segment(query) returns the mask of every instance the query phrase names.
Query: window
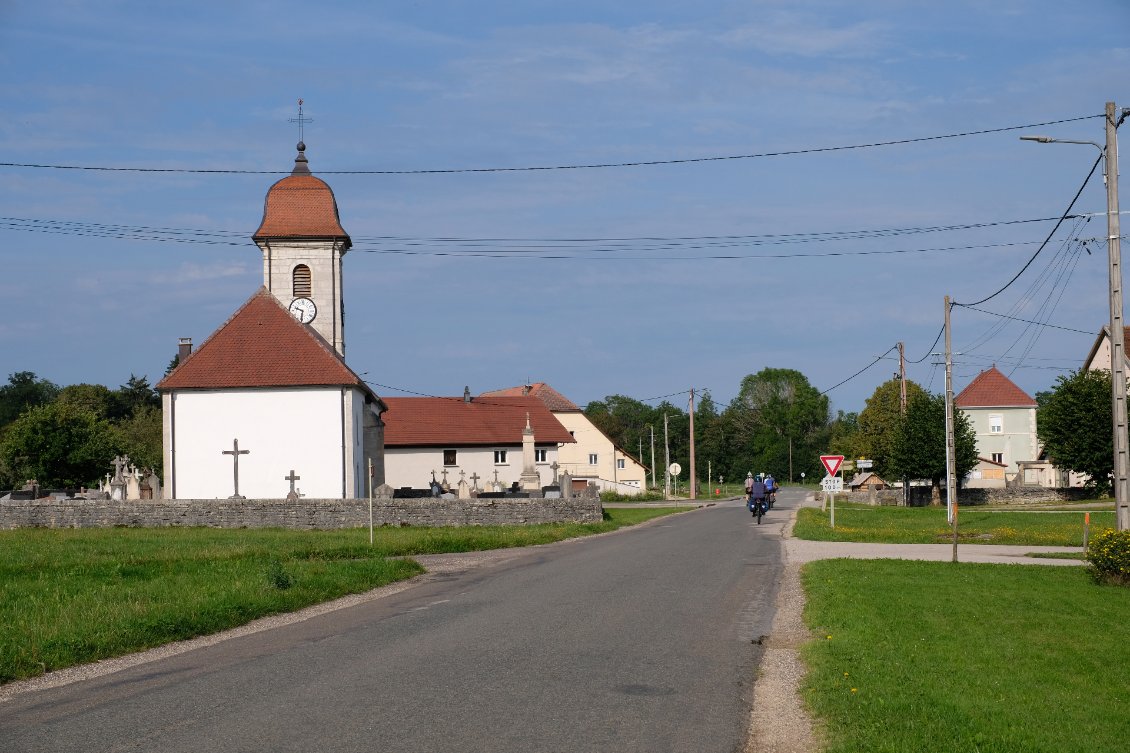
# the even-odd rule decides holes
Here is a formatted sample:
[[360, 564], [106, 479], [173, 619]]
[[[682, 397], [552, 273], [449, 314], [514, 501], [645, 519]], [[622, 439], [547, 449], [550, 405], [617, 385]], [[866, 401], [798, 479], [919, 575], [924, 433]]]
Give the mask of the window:
[[457, 465], [457, 450], [452, 449], [443, 450], [443, 466], [453, 466]]
[[494, 463], [497, 465], [503, 465], [507, 464], [507, 450], [494, 450]]
[[990, 433], [998, 434], [1003, 432], [1003, 415], [999, 414], [992, 414], [989, 416], [990, 428]]
[[297, 298], [302, 297], [310, 297], [312, 292], [311, 271], [309, 267], [303, 264], [299, 264], [294, 269], [292, 275], [292, 287], [293, 297]]
[[617, 460], [617, 467], [620, 471], [621, 470], [625, 469], [626, 465], [625, 464], [625, 459], [620, 458], [618, 459]]
[[589, 465], [598, 465], [598, 454], [594, 453], [589, 453]]
[[535, 455], [535, 462], [540, 463], [547, 463], [547, 449], [535, 449], [534, 453]]
[[1003, 463], [1003, 453], [991, 453], [991, 460], [996, 463]]

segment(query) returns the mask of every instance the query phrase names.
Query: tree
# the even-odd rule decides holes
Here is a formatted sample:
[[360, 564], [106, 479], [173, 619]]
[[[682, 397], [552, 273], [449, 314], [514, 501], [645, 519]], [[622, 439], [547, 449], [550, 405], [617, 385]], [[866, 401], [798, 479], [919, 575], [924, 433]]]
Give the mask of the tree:
[[33, 372], [23, 371], [10, 374], [8, 384], [0, 388], [0, 428], [12, 422], [23, 412], [29, 408], [49, 403], [59, 394], [59, 387], [50, 381], [37, 378]]
[[1110, 372], [1080, 370], [1072, 374], [1058, 377], [1054, 390], [1042, 402], [1038, 415], [1037, 434], [1054, 465], [1087, 475], [1089, 486], [1099, 493], [1106, 493], [1110, 491], [1113, 471], [1113, 443]]
[[54, 402], [31, 408], [20, 415], [8, 428], [0, 445], [0, 459], [8, 470], [10, 484], [17, 484], [34, 477], [43, 486], [77, 487], [83, 485], [90, 485], [105, 473], [114, 457], [121, 449], [110, 423], [89, 410], [63, 402]]
[[866, 457], [858, 448], [860, 443], [858, 422], [859, 414], [854, 412], [847, 412], [840, 410], [830, 426], [830, 434], [828, 448], [833, 454], [840, 454], [848, 458]]
[[[908, 401], [907, 411], [898, 424], [887, 461], [889, 470], [897, 477], [915, 479], [930, 479], [934, 490], [934, 501], [938, 502], [941, 481], [946, 475], [946, 449], [945, 398], [941, 395], [934, 395], [923, 392]], [[960, 481], [976, 466], [978, 459], [975, 433], [968, 417], [964, 412], [954, 409], [954, 418], [956, 478]]]
[[160, 476], [163, 468], [163, 451], [162, 447], [163, 435], [162, 410], [158, 407], [147, 405], [139, 408], [130, 417], [115, 423], [113, 427], [116, 437], [115, 442], [130, 458], [131, 462], [139, 468], [150, 468]]
[[742, 381], [739, 393], [727, 410], [737, 432], [736, 442], [749, 471], [770, 473], [779, 479], [790, 479], [790, 470], [794, 475], [805, 472], [811, 476], [819, 474], [819, 456], [824, 449], [829, 421], [829, 399], [813, 387], [801, 372], [791, 369], [766, 368], [755, 374], [746, 376]]
[[74, 407], [87, 410], [102, 418], [107, 418], [115, 414], [118, 410], [119, 404], [116, 393], [103, 385], [85, 384], [70, 385], [62, 388], [55, 400]]
[[[858, 435], [855, 448], [859, 456], [873, 460], [873, 470], [881, 477], [891, 480], [901, 477], [893, 470], [890, 462], [892, 447], [902, 419], [901, 402], [901, 387], [899, 378], [894, 378], [880, 385], [867, 400], [864, 409], [858, 416]], [[908, 380], [907, 385], [908, 404], [916, 397], [927, 394], [918, 384]]]
[[133, 415], [135, 411], [143, 407], [159, 407], [161, 403], [160, 397], [156, 390], [149, 384], [146, 376], [138, 377], [132, 374], [126, 384], [121, 386], [115, 394], [117, 404], [116, 409], [111, 417], [116, 419], [127, 418]]

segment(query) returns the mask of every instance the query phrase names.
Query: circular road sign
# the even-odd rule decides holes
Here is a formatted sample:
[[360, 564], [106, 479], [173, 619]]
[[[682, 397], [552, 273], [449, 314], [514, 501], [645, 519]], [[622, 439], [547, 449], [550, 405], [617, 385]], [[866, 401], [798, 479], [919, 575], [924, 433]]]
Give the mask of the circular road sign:
[[676, 463], [672, 463], [669, 467], [668, 470], [671, 476], [678, 477], [681, 473], [682, 468], [680, 464]]

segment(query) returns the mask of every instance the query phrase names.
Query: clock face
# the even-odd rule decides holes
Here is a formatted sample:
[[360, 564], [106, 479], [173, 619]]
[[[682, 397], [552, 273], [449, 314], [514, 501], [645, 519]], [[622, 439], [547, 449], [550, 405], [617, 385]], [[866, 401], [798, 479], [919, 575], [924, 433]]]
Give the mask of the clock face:
[[302, 323], [307, 324], [311, 322], [315, 318], [317, 311], [314, 302], [308, 298], [295, 298], [289, 306], [290, 313]]

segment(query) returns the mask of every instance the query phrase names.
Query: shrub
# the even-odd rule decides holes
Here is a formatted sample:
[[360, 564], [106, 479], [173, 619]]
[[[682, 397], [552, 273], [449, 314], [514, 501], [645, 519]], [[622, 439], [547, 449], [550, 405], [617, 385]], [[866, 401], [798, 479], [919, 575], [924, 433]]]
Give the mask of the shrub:
[[1091, 538], [1087, 552], [1087, 559], [1090, 563], [1090, 571], [1096, 582], [1110, 583], [1120, 585], [1130, 585], [1130, 530], [1117, 531], [1109, 528], [1101, 531]]
[[664, 493], [650, 490], [636, 494], [622, 494], [615, 491], [604, 491], [600, 492], [600, 498], [602, 502], [635, 502], [662, 501], [666, 499]]

